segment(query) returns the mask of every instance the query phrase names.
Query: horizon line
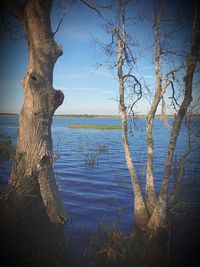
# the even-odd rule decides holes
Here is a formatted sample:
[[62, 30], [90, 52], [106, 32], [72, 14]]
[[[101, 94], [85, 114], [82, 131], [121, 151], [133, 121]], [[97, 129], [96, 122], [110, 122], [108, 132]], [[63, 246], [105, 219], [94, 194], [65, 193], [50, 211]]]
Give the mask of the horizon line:
[[[99, 116], [104, 117], [120, 117], [120, 114], [93, 114], [81, 113], [73, 114], [75, 113], [71, 113], [69, 114], [54, 114], [53, 117], [56, 116], [67, 116], [65, 117], [73, 116], [90, 117], [101, 117]], [[19, 113], [7, 112], [0, 112], [0, 116], [17, 116], [21, 115]], [[146, 114], [135, 114], [135, 117], [146, 116], [148, 115]], [[165, 114], [165, 116], [174, 116], [174, 114]], [[155, 116], [161, 116], [160, 114], [156, 114]], [[195, 115], [200, 115], [198, 114], [192, 114]], [[129, 117], [131, 116], [127, 114]]]

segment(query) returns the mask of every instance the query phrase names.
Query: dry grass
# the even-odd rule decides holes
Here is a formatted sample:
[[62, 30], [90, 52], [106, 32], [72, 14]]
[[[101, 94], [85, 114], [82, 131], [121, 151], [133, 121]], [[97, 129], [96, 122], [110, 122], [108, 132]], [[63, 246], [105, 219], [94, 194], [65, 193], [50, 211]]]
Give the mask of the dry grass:
[[104, 225], [101, 224], [98, 229], [94, 234], [92, 237], [89, 248], [87, 249], [85, 258], [88, 265], [88, 266], [93, 267], [102, 267], [102, 266], [106, 267], [110, 266], [117, 267], [124, 266], [124, 257], [125, 253], [126, 245], [128, 238], [123, 232], [119, 230], [114, 226], [112, 228], [108, 228], [108, 226]]

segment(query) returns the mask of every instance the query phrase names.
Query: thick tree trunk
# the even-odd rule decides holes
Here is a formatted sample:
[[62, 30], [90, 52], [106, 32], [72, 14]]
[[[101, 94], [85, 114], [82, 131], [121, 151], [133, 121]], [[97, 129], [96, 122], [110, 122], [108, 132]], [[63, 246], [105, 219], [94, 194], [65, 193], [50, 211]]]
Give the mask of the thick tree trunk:
[[[43, 237], [48, 239], [48, 235], [55, 235], [55, 243], [62, 239], [63, 229], [63, 225], [66, 220], [66, 216], [59, 194], [56, 184], [53, 169], [51, 129], [52, 117], [56, 109], [62, 104], [64, 97], [63, 93], [59, 90], [55, 90], [52, 86], [54, 65], [57, 59], [62, 53], [62, 49], [54, 40], [54, 36], [51, 30], [50, 18], [51, 6], [51, 1], [33, 0], [29, 0], [23, 5], [14, 6], [9, 0], [9, 5], [5, 7], [13, 14], [19, 18], [23, 25], [28, 46], [29, 61], [27, 71], [22, 82], [25, 99], [20, 113], [19, 124], [19, 134], [16, 152], [16, 158], [14, 167], [9, 182], [7, 191], [2, 195], [1, 204], [1, 222], [8, 226], [16, 228], [16, 221], [22, 228], [23, 222], [26, 228], [31, 227], [34, 220], [33, 214], [43, 221], [41, 224], [48, 229], [52, 229], [50, 234], [47, 230]], [[29, 235], [25, 230], [20, 230], [16, 237], [24, 234], [21, 241]], [[37, 235], [42, 231], [34, 228], [36, 235], [38, 239], [37, 243], [42, 240]], [[56, 233], [60, 233], [58, 238]], [[40, 227], [39, 222], [36, 226]], [[21, 222], [27, 219], [27, 221]]]

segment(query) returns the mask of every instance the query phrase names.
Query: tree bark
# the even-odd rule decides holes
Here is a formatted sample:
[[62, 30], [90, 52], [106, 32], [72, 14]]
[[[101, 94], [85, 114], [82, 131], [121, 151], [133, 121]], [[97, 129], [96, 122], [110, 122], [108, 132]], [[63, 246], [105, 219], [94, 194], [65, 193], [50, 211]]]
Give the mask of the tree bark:
[[[30, 225], [34, 220], [32, 213], [37, 214], [44, 220], [44, 224], [55, 233], [60, 232], [60, 236], [67, 218], [60, 197], [56, 184], [53, 169], [51, 128], [52, 118], [55, 110], [62, 104], [64, 97], [63, 93], [59, 90], [55, 90], [52, 85], [53, 81], [53, 71], [57, 58], [62, 55], [62, 49], [54, 40], [54, 35], [51, 30], [50, 16], [52, 1], [34, 0], [29, 0], [23, 5], [15, 4], [10, 0], [4, 7], [12, 14], [18, 17], [23, 24], [25, 35], [28, 45], [28, 56], [29, 60], [27, 70], [22, 82], [24, 93], [24, 102], [20, 113], [19, 122], [19, 133], [14, 166], [6, 192], [2, 195], [0, 208], [1, 212], [1, 222], [8, 226], [15, 227], [14, 223], [23, 223], [21, 218], [30, 217], [27, 221]], [[46, 232], [45, 239], [50, 234]], [[35, 228], [36, 234], [40, 231]], [[25, 230], [20, 232], [25, 234]]]

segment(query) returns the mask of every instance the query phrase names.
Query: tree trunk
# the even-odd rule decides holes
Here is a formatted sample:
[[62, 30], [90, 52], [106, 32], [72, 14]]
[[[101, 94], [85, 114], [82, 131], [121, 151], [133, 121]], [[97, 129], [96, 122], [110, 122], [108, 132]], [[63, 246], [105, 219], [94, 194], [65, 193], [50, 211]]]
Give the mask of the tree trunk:
[[153, 165], [154, 167], [153, 160], [153, 147], [154, 149], [153, 142], [153, 134], [152, 136], [153, 122], [158, 103], [159, 102], [155, 100], [159, 97], [157, 97], [155, 96], [152, 106], [152, 107], [147, 116], [146, 138], [147, 142], [147, 161], [146, 180], [146, 201], [148, 210], [150, 215], [151, 215], [155, 206], [156, 202], [156, 195], [154, 181]]
[[128, 141], [127, 132], [127, 121], [125, 107], [121, 102], [120, 107], [121, 118], [122, 128], [122, 137], [124, 148], [125, 157], [127, 165], [131, 178], [132, 186], [134, 194], [134, 217], [135, 223], [138, 227], [142, 226], [140, 227], [146, 226], [149, 220], [149, 216], [146, 207], [144, 198], [142, 194], [142, 190], [140, 185], [137, 179], [136, 173], [134, 168], [131, 156], [131, 154]]
[[[118, 73], [119, 83], [120, 105], [121, 122], [122, 126], [122, 141], [123, 141], [125, 157], [127, 165], [131, 178], [132, 186], [134, 194], [134, 219], [136, 224], [141, 227], [147, 224], [149, 217], [145, 203], [144, 198], [142, 194], [142, 190], [137, 178], [132, 159], [129, 145], [127, 133], [127, 119], [125, 102], [124, 97], [124, 91], [125, 89], [123, 75], [123, 64], [122, 55], [124, 47], [124, 43], [121, 39], [119, 35], [119, 30], [117, 34], [118, 38]], [[125, 35], [124, 28], [124, 26], [122, 26], [123, 36]]]
[[154, 30], [154, 56], [155, 66], [156, 84], [156, 88], [154, 97], [153, 101], [151, 105], [151, 109], [147, 115], [146, 138], [147, 142], [147, 159], [146, 180], [146, 201], [148, 210], [150, 215], [151, 215], [156, 204], [156, 195], [154, 181], [154, 176], [153, 169], [154, 165], [153, 160], [153, 154], [154, 146], [152, 130], [153, 130], [153, 123], [154, 119], [161, 97], [161, 89], [162, 91], [161, 82], [162, 84], [161, 75], [161, 70], [162, 66], [160, 66], [160, 50], [158, 34], [159, 26], [159, 21], [155, 15]]
[[[51, 1], [33, 0], [29, 0], [23, 5], [16, 5], [9, 1], [6, 7], [11, 13], [19, 18], [23, 25], [28, 46], [29, 61], [27, 71], [22, 82], [25, 99], [20, 113], [19, 124], [19, 134], [16, 152], [16, 157], [13, 170], [9, 181], [8, 188], [2, 196], [1, 203], [1, 221], [6, 227], [14, 227], [16, 231], [13, 230], [13, 235], [23, 242], [23, 238], [30, 237], [27, 233], [29, 225], [33, 227], [32, 223], [35, 223], [34, 216], [38, 215], [42, 225], [50, 230], [51, 228], [51, 233], [46, 230], [44, 234], [38, 229], [34, 229], [38, 244], [43, 237], [49, 239], [48, 235], [55, 235], [56, 240], [55, 243], [62, 239], [63, 229], [63, 225], [66, 220], [66, 216], [59, 194], [56, 184], [53, 169], [51, 129], [52, 117], [56, 109], [62, 104], [64, 97], [63, 93], [59, 90], [55, 90], [52, 86], [54, 65], [58, 57], [62, 55], [62, 49], [54, 40], [54, 36], [51, 30], [50, 18], [51, 6]], [[24, 222], [24, 230], [17, 229], [16, 223], [22, 227]], [[59, 237], [56, 237], [57, 233], [61, 233]], [[40, 222], [36, 224], [40, 228]], [[36, 247], [33, 244], [29, 247]], [[29, 227], [29, 231], [34, 230]], [[38, 234], [42, 234], [39, 238]]]

